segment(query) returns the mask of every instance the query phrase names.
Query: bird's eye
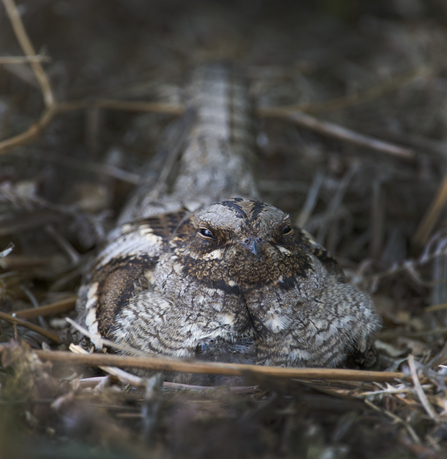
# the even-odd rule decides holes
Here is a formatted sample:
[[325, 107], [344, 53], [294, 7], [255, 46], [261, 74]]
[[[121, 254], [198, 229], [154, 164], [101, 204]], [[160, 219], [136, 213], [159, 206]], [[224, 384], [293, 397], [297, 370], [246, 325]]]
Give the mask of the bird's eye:
[[282, 235], [286, 235], [291, 233], [292, 229], [291, 226], [286, 226], [282, 231]]
[[206, 237], [204, 238], [214, 239], [214, 237], [212, 233], [209, 229], [205, 228], [199, 228], [199, 231], [198, 231], [201, 236]]

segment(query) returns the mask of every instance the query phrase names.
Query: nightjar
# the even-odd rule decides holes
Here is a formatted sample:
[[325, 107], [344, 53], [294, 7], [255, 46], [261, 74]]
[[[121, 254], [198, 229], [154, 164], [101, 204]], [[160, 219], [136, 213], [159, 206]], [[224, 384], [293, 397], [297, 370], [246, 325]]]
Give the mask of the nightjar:
[[103, 337], [152, 353], [176, 357], [266, 365], [324, 367], [338, 367], [354, 357], [368, 365], [374, 362], [374, 336], [380, 327], [380, 319], [369, 296], [347, 282], [340, 267], [327, 251], [302, 229], [294, 227], [288, 215], [278, 209], [259, 200], [252, 169], [255, 157], [253, 117], [245, 80], [226, 64], [212, 63], [199, 66], [192, 71], [185, 93], [186, 113], [170, 131], [165, 147], [179, 154], [177, 173], [169, 180], [160, 181], [160, 160], [156, 158], [149, 166], [143, 183], [131, 198], [119, 218], [118, 225], [109, 235], [105, 245], [91, 265], [80, 290], [78, 303], [79, 319], [94, 337]]

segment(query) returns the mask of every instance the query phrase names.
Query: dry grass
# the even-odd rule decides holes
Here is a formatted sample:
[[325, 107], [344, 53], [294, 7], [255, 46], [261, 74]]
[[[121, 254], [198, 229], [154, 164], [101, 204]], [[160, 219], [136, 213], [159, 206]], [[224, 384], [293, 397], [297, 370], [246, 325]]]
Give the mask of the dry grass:
[[[0, 264], [1, 338], [0, 453], [7, 457], [138, 457], [272, 457], [333, 458], [408, 457], [441, 458], [447, 454], [447, 305], [445, 141], [447, 131], [445, 69], [447, 33], [441, 20], [447, 13], [441, 0], [413, 1], [417, 12], [384, 2], [334, 12], [329, 5], [312, 8], [285, 1], [273, 8], [266, 2], [207, 5], [201, 3], [122, 1], [72, 5], [68, 2], [36, 0], [24, 3], [22, 16], [12, 0], [3, 0], [5, 15], [0, 22], [5, 39], [0, 60]], [[182, 113], [181, 82], [186, 69], [195, 62], [208, 58], [234, 60], [249, 77], [259, 123], [259, 177], [264, 199], [286, 210], [335, 254], [352, 281], [371, 291], [385, 324], [377, 342], [381, 360], [375, 372], [340, 369], [289, 369], [175, 361], [153, 357], [88, 354], [70, 344], [66, 316], [72, 316], [76, 292], [85, 264], [108, 230], [132, 186], [139, 182], [142, 166], [164, 138], [161, 133], [170, 119]], [[242, 375], [247, 386], [214, 388], [163, 383], [161, 373], [147, 380], [122, 369], [129, 368]]]

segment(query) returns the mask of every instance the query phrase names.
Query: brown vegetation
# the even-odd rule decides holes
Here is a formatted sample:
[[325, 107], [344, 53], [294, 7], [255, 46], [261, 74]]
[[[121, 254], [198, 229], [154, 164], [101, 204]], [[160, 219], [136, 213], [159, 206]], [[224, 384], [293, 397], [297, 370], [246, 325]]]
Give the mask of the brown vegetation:
[[[447, 356], [446, 219], [447, 182], [446, 173], [447, 92], [446, 87], [447, 10], [442, 0], [399, 2], [366, 2], [362, 5], [344, 0], [323, 2], [318, 6], [293, 1], [169, 2], [134, 0], [83, 2], [36, 0], [23, 2], [19, 9], [13, 0], [3, 0], [0, 15], [0, 248], [1, 361], [0, 452], [5, 457], [297, 457], [302, 458], [445, 457], [447, 453]], [[352, 281], [371, 292], [385, 323], [377, 342], [381, 361], [375, 372], [341, 369], [288, 369], [188, 362], [149, 357], [88, 354], [70, 344], [68, 324], [81, 274], [93, 250], [101, 241], [132, 187], [140, 181], [141, 168], [166, 138], [162, 132], [172, 118], [183, 112], [181, 90], [183, 74], [192, 64], [205, 59], [231, 59], [249, 76], [258, 119], [259, 175], [263, 199], [283, 209], [334, 253]], [[160, 373], [147, 380], [125, 370], [129, 368], [244, 375], [247, 386], [213, 388], [163, 383]]]

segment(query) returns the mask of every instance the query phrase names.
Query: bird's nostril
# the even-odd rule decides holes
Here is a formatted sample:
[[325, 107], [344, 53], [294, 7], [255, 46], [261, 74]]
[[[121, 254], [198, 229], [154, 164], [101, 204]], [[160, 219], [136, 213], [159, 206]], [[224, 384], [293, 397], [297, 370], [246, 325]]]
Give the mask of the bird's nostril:
[[257, 256], [260, 248], [263, 242], [261, 238], [257, 237], [248, 237], [243, 240], [242, 243], [253, 255]]

